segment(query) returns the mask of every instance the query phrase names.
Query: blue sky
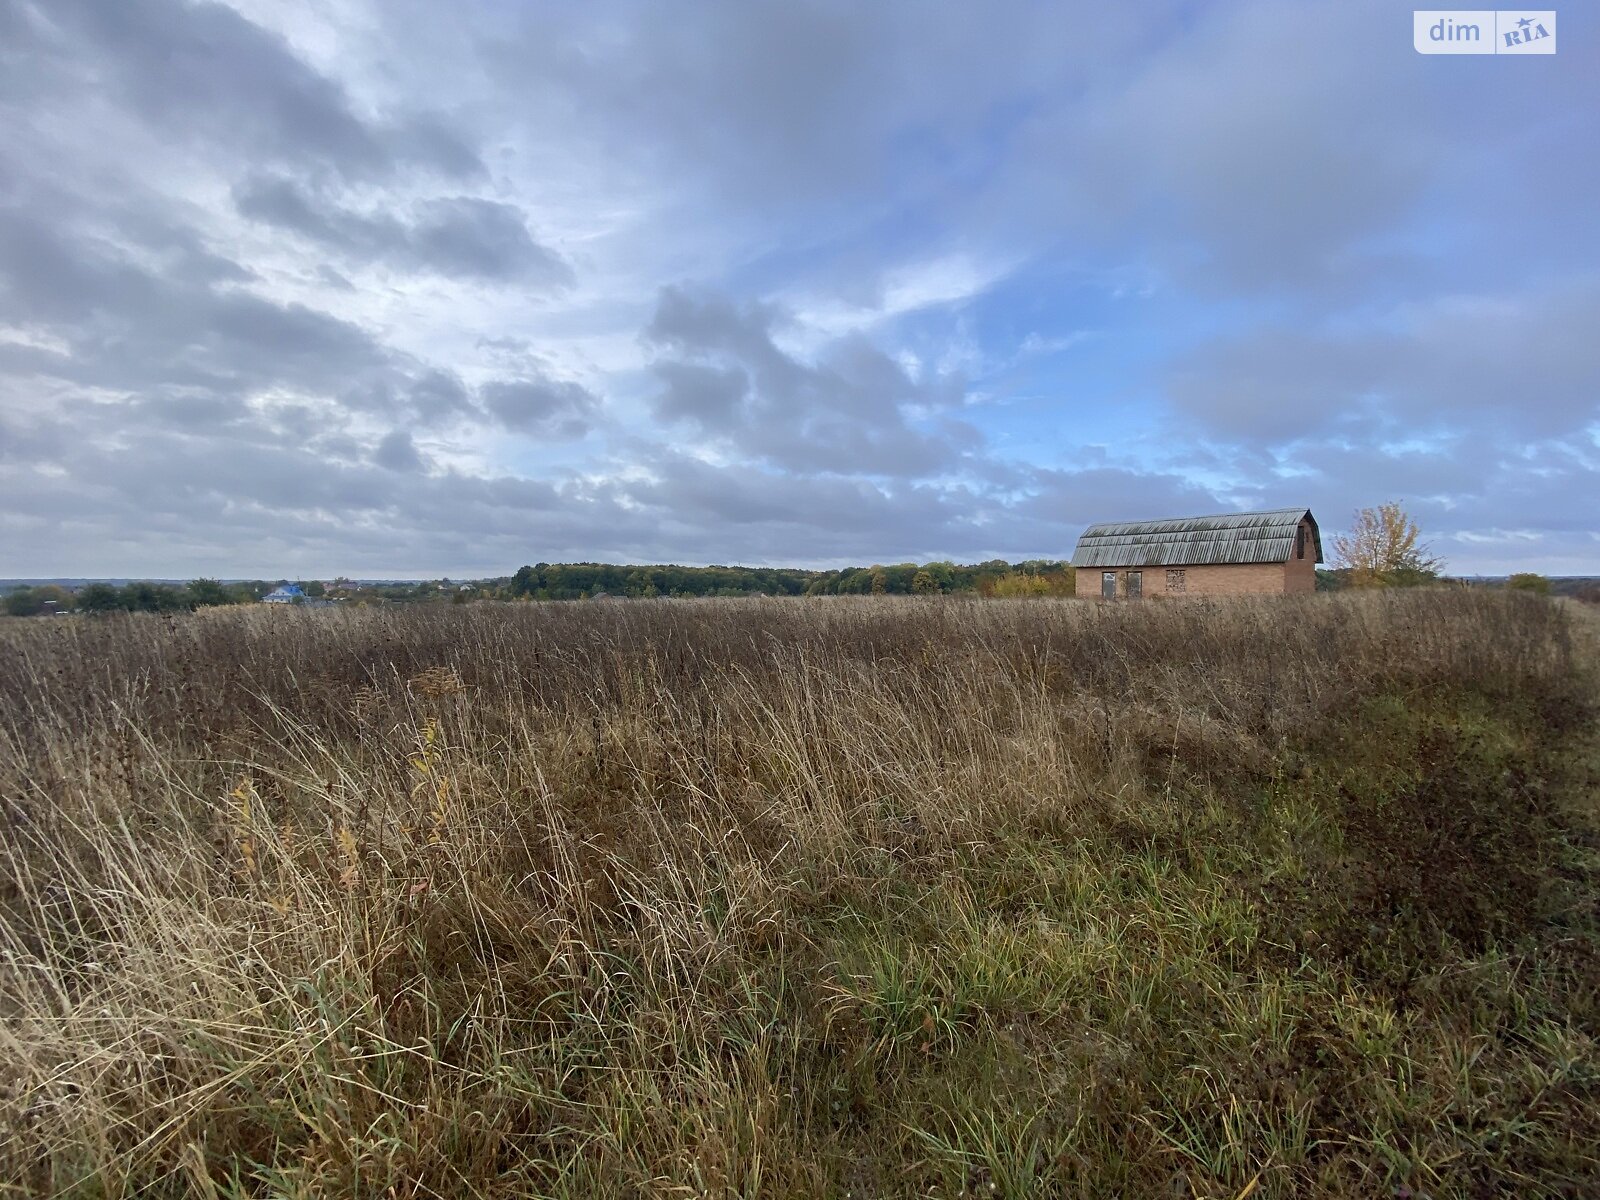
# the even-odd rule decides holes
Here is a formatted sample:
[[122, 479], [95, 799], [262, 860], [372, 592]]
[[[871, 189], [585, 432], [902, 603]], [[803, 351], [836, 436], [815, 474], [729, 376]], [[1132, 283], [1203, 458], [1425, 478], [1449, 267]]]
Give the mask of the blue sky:
[[1402, 500], [1454, 572], [1600, 573], [1600, 269], [1597, 30], [1588, 10], [1561, 11], [1556, 56], [1419, 56], [1411, 46], [1411, 9], [1388, 3], [878, 4], [526, 4], [408, 0], [0, 0], [0, 575], [485, 575], [541, 559], [828, 564], [1067, 555], [1088, 522], [1306, 503], [1334, 531], [1360, 506]]

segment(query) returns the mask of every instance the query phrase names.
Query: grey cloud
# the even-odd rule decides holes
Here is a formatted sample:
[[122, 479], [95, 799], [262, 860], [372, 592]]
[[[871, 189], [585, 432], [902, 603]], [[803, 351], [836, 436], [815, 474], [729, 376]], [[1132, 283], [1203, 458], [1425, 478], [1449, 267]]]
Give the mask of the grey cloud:
[[689, 420], [706, 429], [726, 429], [738, 420], [739, 411], [749, 394], [751, 386], [749, 375], [741, 366], [717, 367], [687, 362], [669, 360], [656, 363], [654, 371], [664, 386], [655, 401], [655, 414], [665, 421]]
[[1525, 439], [1578, 430], [1600, 418], [1600, 342], [1591, 333], [1600, 326], [1600, 281], [1582, 279], [1518, 295], [1446, 297], [1385, 314], [1382, 324], [1321, 330], [1260, 327], [1235, 337], [1215, 340], [1182, 357], [1169, 371], [1168, 390], [1178, 408], [1210, 433], [1236, 441], [1275, 444], [1348, 430], [1372, 441], [1468, 429]]
[[[1070, 176], [1093, 208], [1166, 228], [1169, 237], [1194, 239], [1188, 248], [1169, 242], [1168, 250], [1200, 257], [1191, 274], [1219, 274], [1246, 285], [1323, 280], [1354, 268], [1348, 257], [1361, 237], [1401, 216], [1419, 195], [1441, 145], [1424, 123], [1392, 120], [1392, 112], [1414, 88], [1414, 53], [1397, 38], [1398, 53], [1375, 54], [1358, 32], [1375, 14], [1358, 5], [1303, 10], [1257, 3], [1205, 15], [1202, 34], [1149, 58], [1126, 87], [1098, 98], [1097, 120], [1069, 138], [1062, 150], [1079, 152], [1081, 168]], [[1312, 43], [1320, 48], [1313, 56], [1288, 50]]]
[[404, 228], [391, 217], [368, 218], [319, 206], [308, 191], [287, 177], [254, 175], [237, 182], [232, 189], [236, 209], [243, 216], [346, 249], [353, 249], [404, 241]]
[[1309, 501], [1316, 507], [1325, 529], [1346, 527], [1355, 507], [1391, 498], [1404, 502], [1430, 536], [1469, 545], [1473, 532], [1494, 529], [1537, 529], [1572, 547], [1595, 527], [1592, 507], [1580, 501], [1600, 489], [1600, 452], [1582, 436], [1538, 440], [1526, 445], [1498, 446], [1487, 440], [1459, 437], [1419, 450], [1388, 450], [1333, 444], [1300, 447], [1290, 461]]
[[[960, 378], [917, 381], [881, 350], [859, 337], [845, 337], [826, 347], [814, 363], [803, 362], [778, 347], [773, 330], [782, 315], [768, 305], [735, 303], [721, 295], [695, 295], [677, 287], [663, 290], [645, 335], [646, 341], [678, 356], [661, 356], [653, 367], [661, 388], [654, 400], [655, 415], [665, 421], [684, 421], [705, 435], [723, 439], [745, 454], [785, 469], [915, 477], [953, 468], [982, 444], [976, 429], [948, 414], [963, 401]], [[939, 414], [927, 430], [916, 427], [908, 415], [911, 409]]]
[[425, 465], [408, 432], [401, 430], [394, 430], [381, 439], [373, 453], [373, 462], [383, 468], [403, 474], [419, 474], [425, 469]]
[[328, 286], [344, 292], [355, 292], [355, 287], [348, 277], [324, 263], [316, 266], [315, 271], [316, 277]]
[[584, 147], [664, 176], [738, 212], [791, 213], [821, 202], [820, 225], [883, 216], [907, 196], [959, 192], [992, 150], [989, 143], [1058, 86], [1075, 86], [1145, 38], [1177, 4], [1172, 0], [1108, 8], [1094, 14], [1092, 35], [1066, 36], [1061, 13], [1037, 6], [942, 7], [936, 15], [912, 0], [865, 4], [802, 0], [783, 5], [634, 6], [622, 22], [595, 10], [573, 10], [556, 22], [543, 12], [523, 18], [515, 35], [484, 37], [477, 48], [501, 88], [526, 99], [531, 120], [574, 124]]
[[519, 210], [512, 205], [468, 197], [450, 197], [425, 202], [410, 225], [387, 213], [366, 215], [345, 209], [282, 176], [251, 176], [234, 186], [234, 202], [241, 215], [302, 235], [359, 260], [379, 260], [435, 271], [444, 275], [493, 281], [519, 281], [550, 286], [572, 283], [572, 270], [559, 255], [534, 241]]
[[1175, 470], [1143, 469], [1106, 462], [1091, 462], [1079, 470], [1039, 469], [1025, 473], [1027, 494], [1009, 515], [1048, 527], [1052, 524], [1071, 532], [1061, 557], [1068, 557], [1079, 533], [1089, 524], [1104, 519], [1106, 513], [1128, 513], [1128, 519], [1156, 518], [1177, 513], [1225, 511], [1235, 506], [1214, 491], [1199, 485]]
[[[317, 424], [318, 436], [304, 442], [293, 435], [294, 405], [219, 428], [156, 429], [130, 405], [102, 405], [87, 413], [42, 415], [35, 423], [36, 457], [0, 466], [0, 505], [12, 554], [21, 561], [94, 559], [100, 571], [140, 571], [131, 564], [159, 559], [173, 571], [203, 573], [216, 544], [230, 545], [240, 572], [360, 568], [388, 573], [422, 567], [474, 574], [503, 573], [532, 558], [766, 562], [869, 562], [942, 556], [1065, 555], [1108, 477], [1024, 473], [999, 491], [803, 474], [745, 465], [717, 467], [659, 447], [642, 455], [642, 473], [534, 480], [418, 471], [417, 450], [407, 431], [395, 430], [366, 452]], [[74, 437], [53, 439], [39, 427], [71, 425]], [[204, 529], [197, 532], [195, 513], [206, 513]], [[1146, 494], [1161, 495], [1158, 477]]]
[[521, 212], [512, 205], [466, 197], [455, 197], [427, 202], [410, 238], [418, 260], [446, 273], [495, 280], [529, 279], [550, 285], [571, 282], [571, 268], [555, 253], [537, 244], [529, 233]]
[[1206, 432], [1231, 441], [1277, 443], [1326, 434], [1342, 424], [1355, 424], [1365, 433], [1376, 433], [1372, 396], [1384, 372], [1384, 357], [1392, 359], [1397, 346], [1389, 335], [1375, 335], [1361, 343], [1293, 330], [1257, 330], [1241, 337], [1212, 341], [1178, 359], [1167, 372], [1166, 390], [1180, 411], [1193, 417]]
[[416, 420], [423, 425], [439, 424], [453, 417], [476, 414], [477, 410], [460, 378], [443, 370], [434, 369], [428, 371], [410, 383], [406, 396]]
[[390, 354], [357, 326], [299, 304], [278, 304], [234, 286], [219, 286], [219, 272], [210, 257], [179, 259], [157, 272], [115, 242], [14, 212], [0, 211], [0, 316], [37, 322], [57, 332], [71, 347], [68, 355], [34, 354], [34, 369], [83, 384], [119, 390], [169, 386], [240, 390], [277, 383], [321, 390], [388, 367]]
[[550, 438], [568, 440], [581, 437], [591, 429], [599, 413], [599, 398], [577, 383], [540, 378], [490, 382], [480, 387], [479, 394], [484, 407], [507, 429], [516, 432]]
[[404, 162], [458, 177], [482, 173], [482, 166], [474, 151], [436, 117], [409, 113], [385, 122], [362, 118], [341, 86], [308, 66], [279, 38], [220, 3], [185, 3], [180, 0], [56, 0], [25, 10], [23, 22], [40, 75], [36, 86], [63, 93], [91, 83], [113, 89], [124, 104], [170, 134], [196, 139], [254, 159], [300, 164], [351, 178], [383, 177]]
[[[485, 573], [521, 561], [531, 540], [547, 536], [575, 546], [623, 518], [604, 498], [565, 493], [542, 481], [416, 473], [416, 450], [404, 430], [387, 436], [370, 458], [332, 459], [327, 443], [308, 446], [289, 439], [265, 443], [256, 431], [167, 432], [143, 427], [128, 406], [113, 405], [74, 423], [76, 437], [52, 440], [53, 453], [14, 464], [0, 457], [0, 502], [11, 561], [90, 556], [108, 568], [160, 560], [196, 574], [215, 569], [216, 544], [227, 544], [242, 569], [275, 574], [296, 564], [307, 569], [337, 569], [343, 562], [388, 574], [447, 561]], [[199, 511], [208, 514], [203, 533], [195, 527]], [[61, 424], [53, 414], [39, 424]]]
[[419, 429], [435, 429], [457, 422], [480, 423], [485, 415], [473, 400], [459, 377], [443, 370], [407, 364], [414, 374], [405, 374], [397, 363], [394, 369], [372, 374], [354, 385], [336, 393], [335, 398], [342, 409], [355, 413], [369, 414]]
[[1369, 300], [1375, 292], [1416, 295], [1495, 268], [1484, 249], [1515, 231], [1519, 257], [1546, 270], [1560, 270], [1576, 256], [1592, 260], [1598, 237], [1582, 208], [1600, 174], [1600, 158], [1580, 150], [1597, 100], [1596, 74], [1572, 58], [1536, 76], [1492, 71], [1436, 71], [1393, 23], [1394, 9], [1376, 0], [1307, 6], [1247, 0], [1189, 8], [1176, 32], [1153, 36], [1136, 53], [1106, 56], [1099, 70], [1022, 108], [1007, 154], [969, 199], [957, 198], [960, 221], [1016, 238], [1068, 237], [1080, 255], [1108, 264], [1149, 263], [1167, 280], [1199, 295], [1269, 295], [1321, 312]]

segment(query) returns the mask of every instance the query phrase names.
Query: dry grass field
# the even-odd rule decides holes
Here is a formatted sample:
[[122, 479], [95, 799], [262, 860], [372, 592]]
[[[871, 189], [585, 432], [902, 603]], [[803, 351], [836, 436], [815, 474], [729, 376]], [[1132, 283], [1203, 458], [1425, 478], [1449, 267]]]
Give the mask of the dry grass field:
[[1440, 590], [1215, 604], [879, 599], [513, 604], [4, 622], [0, 647], [0, 1195], [49, 1196], [1368, 1197], [1600, 1195], [1600, 866], [1593, 631], [1579, 606], [1515, 594]]

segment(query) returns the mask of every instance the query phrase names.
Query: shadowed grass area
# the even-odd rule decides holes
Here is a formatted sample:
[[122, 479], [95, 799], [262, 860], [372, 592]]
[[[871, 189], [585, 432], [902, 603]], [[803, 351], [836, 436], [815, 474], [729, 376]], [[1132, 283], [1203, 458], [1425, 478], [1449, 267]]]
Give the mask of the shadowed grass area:
[[1586, 1196], [1600, 1191], [1600, 835], [1593, 616], [1567, 604], [1512, 593], [1436, 592], [1144, 606], [863, 598], [252, 612], [4, 623], [0, 637], [0, 1183], [21, 1194], [88, 1196], [1392, 1196]]

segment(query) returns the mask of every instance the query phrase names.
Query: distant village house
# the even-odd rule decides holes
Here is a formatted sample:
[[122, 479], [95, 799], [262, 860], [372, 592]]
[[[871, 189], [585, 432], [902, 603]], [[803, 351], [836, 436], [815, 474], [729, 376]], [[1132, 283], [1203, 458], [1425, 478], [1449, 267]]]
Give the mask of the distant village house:
[[276, 588], [262, 597], [262, 602], [272, 604], [292, 604], [306, 599], [305, 594], [300, 586], [296, 584], [286, 584]]
[[1091, 525], [1079, 539], [1071, 561], [1076, 570], [1078, 594], [1106, 599], [1136, 599], [1153, 595], [1176, 596], [1310, 593], [1316, 590], [1315, 564], [1324, 561], [1317, 523], [1308, 509], [1300, 508]]

